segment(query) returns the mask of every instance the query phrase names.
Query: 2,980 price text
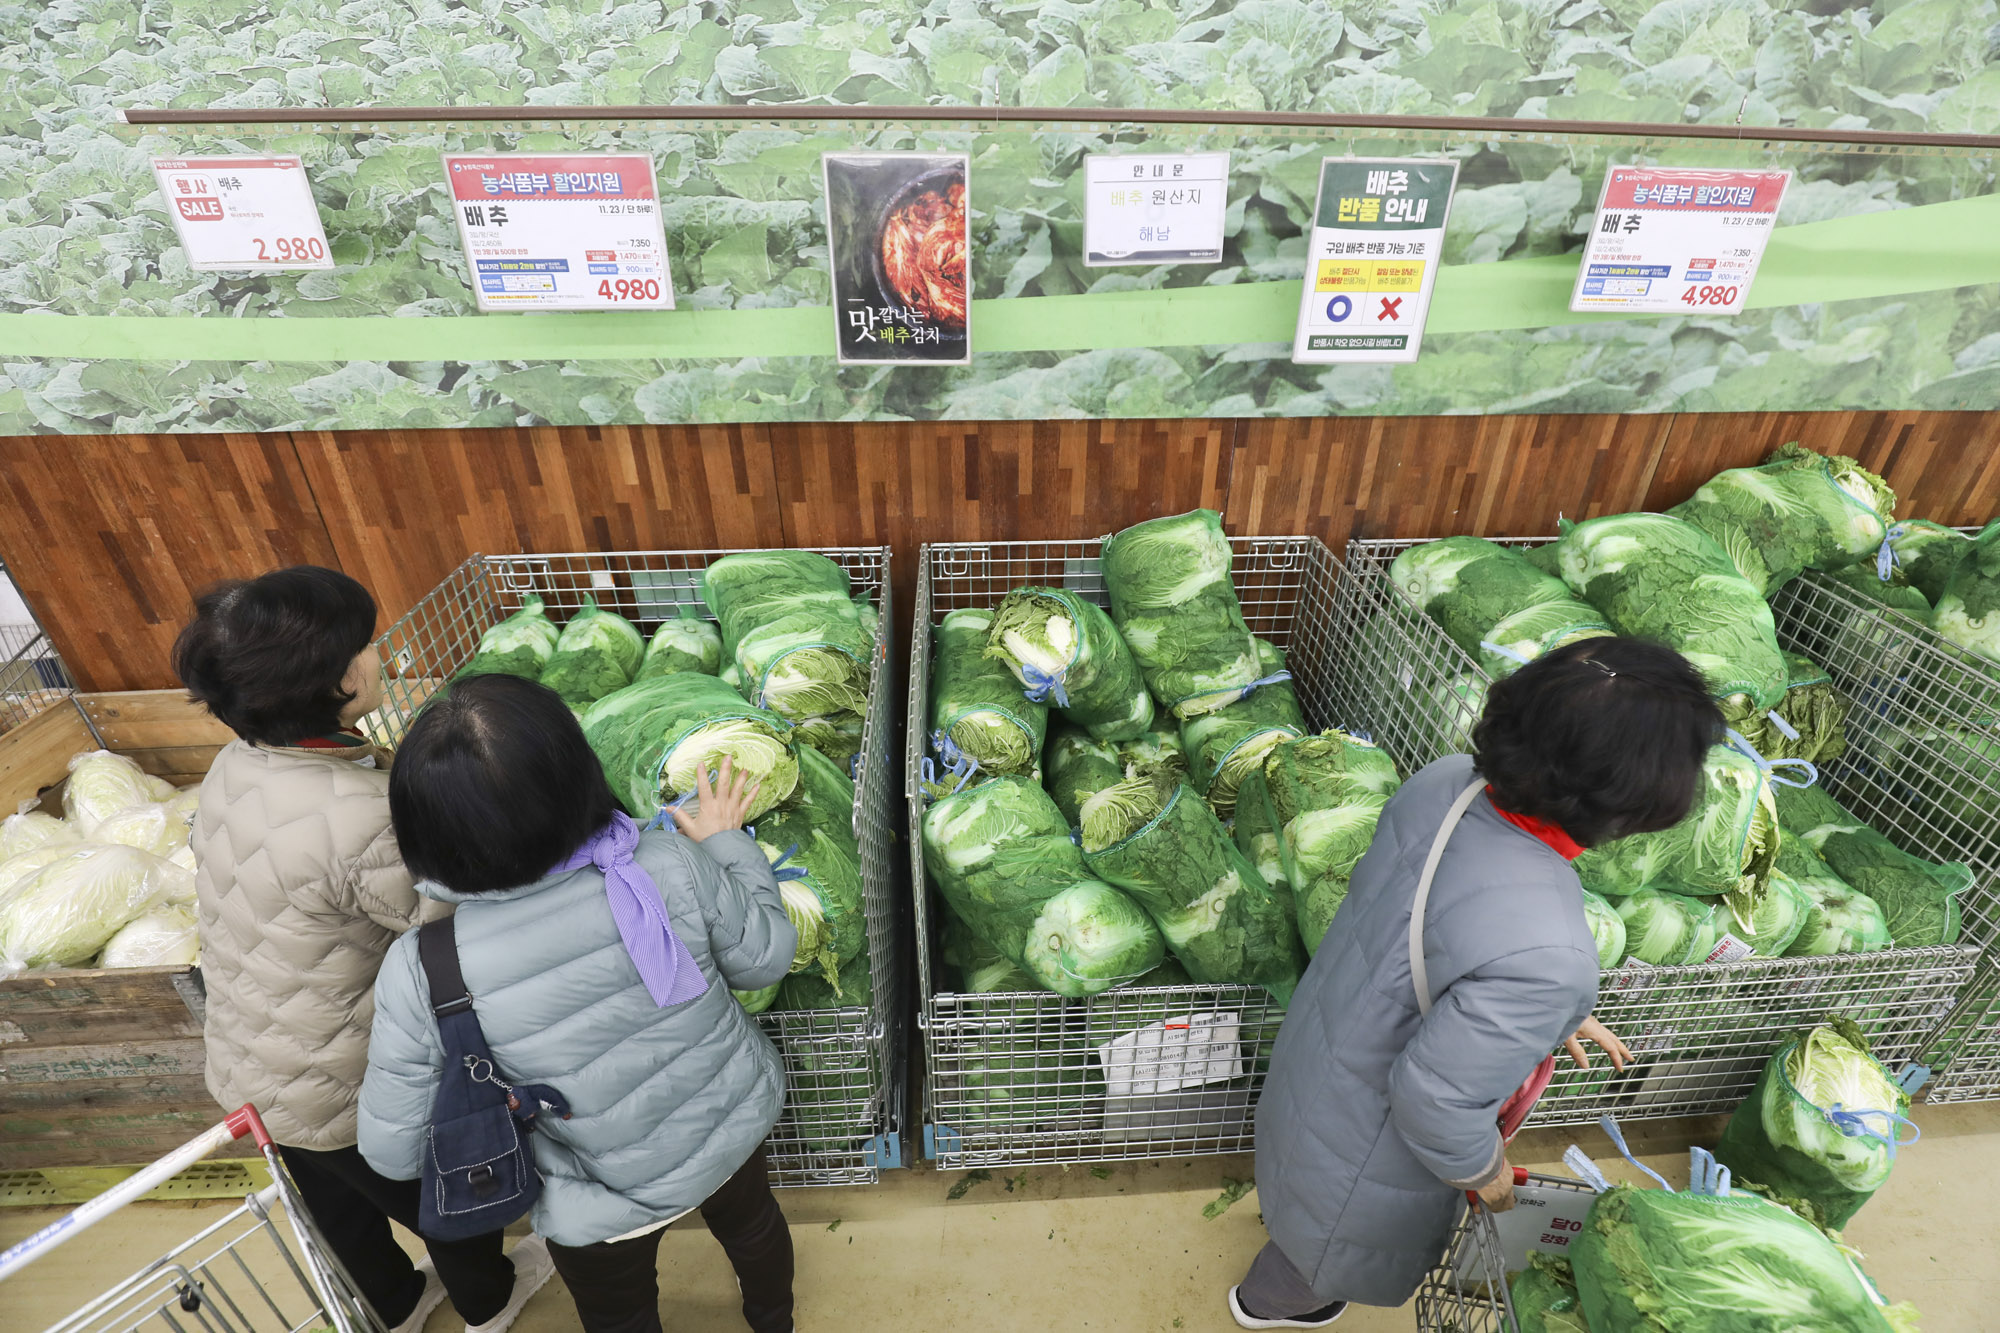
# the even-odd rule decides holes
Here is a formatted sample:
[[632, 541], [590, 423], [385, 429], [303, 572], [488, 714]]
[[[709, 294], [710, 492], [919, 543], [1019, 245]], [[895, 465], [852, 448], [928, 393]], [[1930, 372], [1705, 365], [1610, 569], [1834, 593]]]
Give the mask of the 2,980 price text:
[[257, 261], [261, 263], [292, 263], [323, 260], [326, 256], [325, 242], [316, 237], [279, 237], [274, 239], [252, 238], [257, 250]]

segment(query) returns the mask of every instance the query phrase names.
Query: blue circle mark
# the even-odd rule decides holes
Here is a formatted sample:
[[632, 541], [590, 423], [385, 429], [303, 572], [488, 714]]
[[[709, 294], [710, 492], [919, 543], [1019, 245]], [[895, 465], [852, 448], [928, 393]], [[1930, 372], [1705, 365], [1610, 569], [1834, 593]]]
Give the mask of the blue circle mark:
[[1333, 322], [1343, 322], [1351, 315], [1353, 308], [1350, 298], [1345, 295], [1337, 295], [1328, 302], [1326, 313], [1329, 320]]

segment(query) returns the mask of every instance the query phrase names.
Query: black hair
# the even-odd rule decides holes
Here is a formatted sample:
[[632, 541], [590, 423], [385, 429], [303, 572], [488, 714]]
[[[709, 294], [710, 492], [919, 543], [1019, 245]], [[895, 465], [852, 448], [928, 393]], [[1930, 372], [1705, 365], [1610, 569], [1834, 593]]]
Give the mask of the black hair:
[[341, 687], [352, 660], [373, 641], [377, 612], [375, 600], [359, 582], [333, 569], [303, 565], [272, 571], [249, 580], [230, 580], [204, 589], [194, 600], [194, 618], [180, 631], [172, 651], [172, 667], [192, 698], [246, 741], [268, 745], [289, 745], [339, 729], [341, 712], [356, 696]]
[[1708, 750], [1721, 739], [1723, 719], [1700, 674], [1677, 650], [1631, 636], [1586, 639], [1557, 649], [1493, 685], [1474, 733], [1474, 763], [1503, 809], [1553, 822], [1586, 848], [1626, 835], [1665, 829], [1685, 818], [1694, 803]]
[[390, 811], [404, 861], [412, 873], [461, 893], [487, 892], [533, 882], [573, 853], [621, 809], [575, 715], [554, 690], [519, 677], [493, 673], [462, 681], [424, 708], [399, 747], [390, 779]]

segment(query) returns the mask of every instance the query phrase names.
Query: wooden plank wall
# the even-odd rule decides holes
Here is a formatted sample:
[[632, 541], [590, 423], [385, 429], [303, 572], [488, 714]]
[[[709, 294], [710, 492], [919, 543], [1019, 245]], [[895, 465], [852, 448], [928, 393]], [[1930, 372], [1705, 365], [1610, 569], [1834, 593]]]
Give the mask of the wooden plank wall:
[[1148, 517], [1203, 505], [1221, 509], [1232, 532], [1317, 534], [1337, 547], [1353, 536], [1530, 535], [1551, 531], [1557, 519], [1669, 506], [1718, 469], [1752, 463], [1787, 439], [1855, 456], [1887, 477], [1903, 499], [1899, 513], [1963, 524], [2000, 512], [2000, 440], [1987, 413], [1856, 412], [1844, 413], [802, 424], [128, 437], [35, 436], [0, 440], [0, 553], [85, 690], [169, 687], [168, 650], [194, 589], [215, 579], [305, 560], [344, 568], [375, 590], [387, 625], [470, 552], [891, 544], [905, 592], [922, 541], [1088, 538]]

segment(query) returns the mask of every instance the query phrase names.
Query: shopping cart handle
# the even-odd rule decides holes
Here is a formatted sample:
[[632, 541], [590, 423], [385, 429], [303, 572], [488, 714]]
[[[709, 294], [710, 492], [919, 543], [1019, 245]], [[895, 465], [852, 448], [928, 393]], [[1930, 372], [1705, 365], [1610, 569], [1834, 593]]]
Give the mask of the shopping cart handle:
[[[1513, 1180], [1516, 1187], [1525, 1186], [1529, 1181], [1531, 1173], [1524, 1167], [1516, 1166], [1512, 1168]], [[1474, 1190], [1465, 1191], [1469, 1203], [1477, 1205], [1479, 1198], [1478, 1191]]]
[[273, 1141], [253, 1104], [246, 1104], [226, 1117], [225, 1123], [233, 1140], [249, 1135], [260, 1149], [271, 1148]]

